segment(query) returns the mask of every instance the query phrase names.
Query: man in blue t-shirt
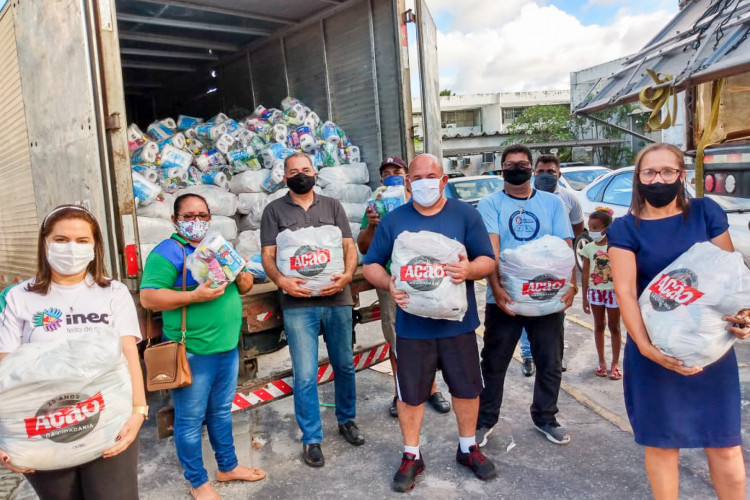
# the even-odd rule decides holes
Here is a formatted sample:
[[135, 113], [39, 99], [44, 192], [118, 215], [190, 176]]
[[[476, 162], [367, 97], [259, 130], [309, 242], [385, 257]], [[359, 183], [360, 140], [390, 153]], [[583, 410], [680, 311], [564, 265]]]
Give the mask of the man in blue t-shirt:
[[[515, 314], [507, 307], [514, 302], [501, 285], [499, 271], [496, 266], [489, 278], [490, 286], [487, 290], [484, 344], [482, 351], [482, 371], [485, 387], [480, 397], [480, 407], [477, 428], [477, 442], [483, 447], [498, 420], [502, 402], [505, 374], [523, 329], [527, 331], [531, 346], [531, 351], [537, 367], [531, 416], [537, 429], [555, 444], [567, 444], [571, 438], [556, 419], [558, 397], [562, 373], [563, 333], [564, 310], [572, 304], [577, 288], [573, 287], [559, 299], [565, 304], [563, 310], [556, 313], [532, 317]], [[560, 198], [553, 194], [533, 189], [531, 185], [532, 159], [530, 150], [522, 145], [511, 145], [502, 152], [504, 190], [486, 197], [480, 201], [477, 207], [490, 237], [495, 254], [499, 258], [501, 250], [515, 248], [546, 235], [552, 235], [566, 240], [570, 246], [573, 235], [570, 222]]]
[[[412, 202], [400, 207], [380, 222], [364, 260], [364, 273], [367, 280], [379, 289], [389, 290], [399, 308], [396, 317], [396, 343], [394, 351], [397, 359], [398, 416], [405, 444], [402, 463], [393, 479], [393, 489], [403, 492], [414, 487], [416, 476], [424, 470], [424, 462], [419, 450], [419, 436], [424, 409], [437, 368], [441, 368], [450, 391], [459, 429], [459, 446], [456, 457], [457, 462], [470, 468], [479, 479], [487, 480], [496, 477], [495, 466], [484, 457], [475, 440], [479, 395], [483, 387], [475, 331], [479, 323], [473, 281], [488, 276], [496, 266], [492, 247], [480, 216], [469, 204], [442, 196], [447, 180], [439, 159], [432, 155], [424, 154], [416, 157], [410, 166], [406, 183], [412, 194]], [[465, 245], [466, 253], [458, 262], [445, 264], [444, 270], [453, 283], [466, 282], [468, 309], [462, 321], [454, 321], [425, 318], [407, 313], [402, 309], [408, 302], [408, 294], [398, 289], [385, 267], [391, 256], [396, 238], [404, 231], [431, 231], [451, 238]]]

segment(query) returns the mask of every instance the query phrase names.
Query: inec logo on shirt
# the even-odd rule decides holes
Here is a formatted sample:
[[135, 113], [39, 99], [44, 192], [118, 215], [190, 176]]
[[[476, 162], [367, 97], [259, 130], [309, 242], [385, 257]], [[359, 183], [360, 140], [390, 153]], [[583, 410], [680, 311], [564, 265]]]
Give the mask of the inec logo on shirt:
[[45, 331], [50, 332], [54, 331], [62, 325], [62, 316], [63, 314], [61, 310], [56, 308], [48, 308], [33, 315], [33, 323], [35, 327], [43, 327]]
[[57, 308], [47, 308], [42, 311], [35, 313], [32, 317], [34, 327], [41, 327], [48, 332], [53, 332], [63, 325], [63, 321], [67, 326], [91, 323], [109, 324], [109, 314], [99, 314], [95, 313], [85, 314], [68, 314], [63, 317], [62, 311]]
[[540, 227], [540, 223], [538, 218], [533, 213], [519, 210], [513, 213], [510, 217], [508, 223], [509, 230], [516, 240], [521, 241], [528, 241], [532, 240], [538, 235]]

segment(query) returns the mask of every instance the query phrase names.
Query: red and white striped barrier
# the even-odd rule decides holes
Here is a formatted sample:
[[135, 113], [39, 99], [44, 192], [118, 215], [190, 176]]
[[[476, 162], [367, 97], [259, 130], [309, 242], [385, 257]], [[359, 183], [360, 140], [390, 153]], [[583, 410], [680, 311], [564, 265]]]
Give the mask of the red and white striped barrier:
[[[247, 392], [236, 392], [233, 402], [232, 412], [244, 410], [262, 405], [293, 394], [293, 377], [289, 375], [272, 381], [258, 388], [254, 388]], [[360, 371], [389, 358], [389, 345], [385, 343], [359, 352], [355, 354], [353, 360], [355, 371]], [[317, 381], [319, 385], [330, 381], [334, 379], [333, 367], [329, 361], [319, 366], [318, 370]]]

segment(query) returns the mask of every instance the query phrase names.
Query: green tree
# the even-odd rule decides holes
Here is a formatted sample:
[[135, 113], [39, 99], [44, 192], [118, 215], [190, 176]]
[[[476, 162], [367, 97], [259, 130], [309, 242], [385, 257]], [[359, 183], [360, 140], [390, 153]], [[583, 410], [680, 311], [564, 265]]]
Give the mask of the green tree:
[[449, 89], [444, 89], [440, 91], [439, 95], [442, 96], [455, 96], [455, 93], [453, 92]]
[[[539, 105], [526, 108], [507, 128], [508, 132], [515, 137], [507, 142], [539, 143], [575, 139], [575, 124], [570, 114], [569, 106], [564, 105]], [[565, 162], [571, 158], [571, 148], [558, 148], [558, 157]], [[541, 152], [549, 152], [546, 147]]]

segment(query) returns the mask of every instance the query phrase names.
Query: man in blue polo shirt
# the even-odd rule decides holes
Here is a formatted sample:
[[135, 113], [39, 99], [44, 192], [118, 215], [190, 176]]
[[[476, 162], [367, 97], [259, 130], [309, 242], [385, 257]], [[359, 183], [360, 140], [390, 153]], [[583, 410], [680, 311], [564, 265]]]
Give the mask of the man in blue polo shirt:
[[[499, 270], [496, 266], [488, 280], [484, 343], [482, 351], [482, 373], [485, 387], [481, 395], [477, 432], [478, 446], [484, 446], [498, 420], [503, 396], [505, 375], [523, 328], [527, 330], [533, 357], [537, 366], [531, 415], [536, 428], [555, 444], [566, 444], [571, 440], [565, 429], [556, 420], [558, 397], [562, 374], [563, 330], [564, 312], [532, 317], [518, 315], [507, 308], [513, 301], [500, 284]], [[501, 250], [515, 248], [546, 235], [552, 235], [566, 240], [570, 246], [573, 234], [568, 217], [560, 198], [553, 194], [533, 189], [531, 185], [532, 159], [530, 150], [524, 145], [510, 145], [502, 152], [504, 190], [483, 198], [477, 206], [490, 237], [495, 254], [499, 257]], [[566, 309], [572, 304], [577, 288], [572, 287], [561, 299]]]
[[[473, 282], [490, 274], [496, 265], [489, 238], [479, 215], [469, 204], [442, 196], [447, 180], [439, 159], [432, 155], [422, 154], [411, 163], [406, 183], [412, 194], [412, 202], [400, 207], [380, 222], [364, 260], [364, 273], [367, 280], [379, 289], [389, 289], [397, 305], [395, 354], [397, 359], [398, 415], [405, 445], [401, 464], [392, 481], [395, 491], [407, 491], [414, 487], [416, 476], [424, 470], [424, 461], [419, 449], [419, 436], [424, 409], [437, 368], [441, 368], [450, 391], [459, 429], [459, 446], [456, 457], [457, 462], [470, 468], [480, 479], [487, 480], [496, 477], [495, 466], [484, 456], [475, 441], [475, 430], [482, 383], [475, 330], [479, 324]], [[445, 270], [453, 282], [466, 282], [468, 309], [462, 321], [437, 320], [408, 314], [402, 308], [408, 301], [408, 293], [398, 290], [385, 268], [391, 256], [396, 238], [404, 231], [431, 231], [454, 239], [465, 246], [467, 254], [456, 263], [446, 265]]]

